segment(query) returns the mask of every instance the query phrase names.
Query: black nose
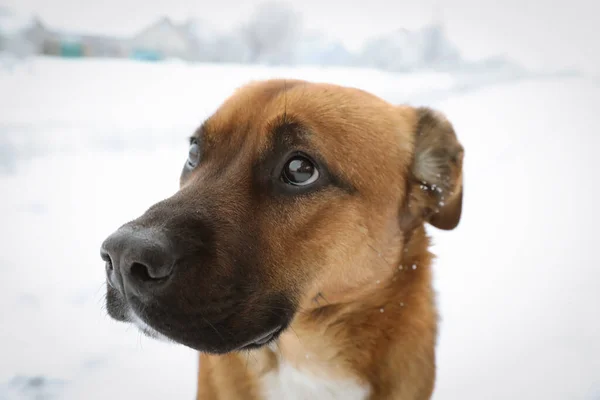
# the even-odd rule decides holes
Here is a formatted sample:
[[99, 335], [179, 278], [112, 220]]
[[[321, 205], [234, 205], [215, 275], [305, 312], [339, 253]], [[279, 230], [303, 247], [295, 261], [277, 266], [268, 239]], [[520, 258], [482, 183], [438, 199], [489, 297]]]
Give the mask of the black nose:
[[126, 291], [132, 291], [138, 294], [158, 284], [165, 282], [172, 275], [175, 259], [168, 238], [158, 229], [127, 227], [127, 226], [116, 231], [103, 242], [101, 249], [101, 256], [106, 261], [107, 278], [110, 285], [122, 292]]

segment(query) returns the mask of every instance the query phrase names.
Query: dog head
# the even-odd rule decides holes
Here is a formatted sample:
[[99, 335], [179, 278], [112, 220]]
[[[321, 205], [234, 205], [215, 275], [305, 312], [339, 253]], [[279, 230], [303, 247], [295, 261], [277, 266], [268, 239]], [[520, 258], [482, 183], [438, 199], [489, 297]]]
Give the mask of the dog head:
[[462, 198], [462, 149], [450, 123], [439, 113], [429, 109], [392, 105], [359, 89], [296, 81], [273, 80], [246, 85], [237, 91], [193, 134], [177, 194], [152, 206], [141, 217], [122, 226], [104, 241], [101, 252], [106, 263], [108, 312], [114, 319], [136, 323], [146, 333], [167, 338], [203, 352], [223, 353], [265, 345], [287, 328], [300, 308], [311, 307], [311, 299], [326, 291], [329, 301], [344, 302], [386, 271], [377, 258], [383, 253], [391, 259], [398, 259], [407, 235], [425, 222], [441, 229], [453, 229], [460, 222]]

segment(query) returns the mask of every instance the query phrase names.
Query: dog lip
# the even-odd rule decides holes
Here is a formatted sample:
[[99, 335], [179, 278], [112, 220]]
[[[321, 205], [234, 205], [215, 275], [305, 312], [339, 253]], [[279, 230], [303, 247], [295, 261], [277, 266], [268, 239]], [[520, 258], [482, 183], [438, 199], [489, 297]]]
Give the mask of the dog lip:
[[278, 326], [257, 337], [245, 343], [238, 348], [243, 349], [247, 347], [261, 346], [266, 344], [270, 341], [283, 329], [283, 325], [278, 325]]
[[106, 281], [110, 287], [116, 290], [118, 290], [117, 282], [115, 282], [114, 272], [110, 271], [107, 271], [107, 274]]
[[258, 339], [253, 342], [256, 344], [261, 345], [267, 343], [274, 335], [279, 329], [279, 327], [275, 329], [275, 330], [268, 333]]

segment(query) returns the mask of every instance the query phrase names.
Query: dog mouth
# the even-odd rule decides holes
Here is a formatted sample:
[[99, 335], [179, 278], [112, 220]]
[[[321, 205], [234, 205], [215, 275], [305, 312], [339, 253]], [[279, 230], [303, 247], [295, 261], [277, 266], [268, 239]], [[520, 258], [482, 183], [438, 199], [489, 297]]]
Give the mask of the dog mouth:
[[[240, 345], [236, 346], [232, 351], [253, 350], [267, 345], [277, 339], [284, 330], [285, 329], [283, 325], [277, 325], [277, 326], [251, 339], [244, 342]], [[128, 321], [137, 327], [142, 333], [151, 338], [165, 342], [173, 342], [173, 340], [164, 335], [149, 325], [132, 310], [130, 309]]]
[[[261, 348], [275, 341], [286, 328], [282, 325], [277, 325], [277, 326], [267, 331], [237, 345], [230, 344], [230, 349], [226, 352], [235, 351], [247, 351]], [[136, 326], [142, 333], [151, 338], [164, 342], [176, 342], [176, 341], [164, 335], [149, 325], [132, 310], [130, 311], [128, 322]]]
[[[284, 330], [283, 325], [278, 325], [278, 326], [237, 346], [230, 351], [240, 351], [257, 349], [267, 345], [272, 342], [275, 341]], [[130, 322], [138, 328], [142, 333], [151, 338], [165, 342], [174, 342], [173, 340], [167, 337], [150, 326], [132, 311], [130, 314]]]
[[109, 316], [118, 321], [132, 324], [146, 336], [163, 342], [178, 343], [203, 352], [221, 354], [236, 351], [245, 351], [257, 349], [268, 345], [276, 340], [287, 327], [292, 320], [293, 312], [285, 313], [264, 319], [260, 306], [255, 311], [259, 314], [249, 318], [254, 326], [244, 326], [239, 323], [239, 316], [233, 313], [231, 317], [218, 320], [211, 319], [210, 323], [205, 316], [197, 315], [188, 315], [185, 319], [167, 309], [156, 308], [151, 305], [143, 304], [135, 296], [126, 298], [108, 284], [107, 309]]

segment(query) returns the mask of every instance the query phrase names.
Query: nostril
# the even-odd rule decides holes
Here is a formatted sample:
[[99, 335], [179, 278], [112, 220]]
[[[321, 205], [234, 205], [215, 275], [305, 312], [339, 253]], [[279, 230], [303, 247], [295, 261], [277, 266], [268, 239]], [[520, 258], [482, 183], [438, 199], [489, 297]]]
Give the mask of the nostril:
[[174, 255], [171, 250], [170, 243], [162, 231], [151, 229], [125, 227], [120, 229], [105, 240], [100, 249], [100, 256], [104, 260], [107, 276], [113, 283], [117, 283], [122, 290], [126, 289], [139, 291], [145, 289], [147, 285], [152, 285], [162, 283], [168, 280], [173, 271], [174, 265]]
[[157, 282], [162, 281], [169, 277], [169, 274], [162, 275], [158, 275], [152, 272], [153, 270], [145, 265], [137, 262], [134, 262], [131, 266], [129, 272], [130, 276], [139, 281], [144, 282], [150, 282], [152, 281]]
[[129, 279], [128, 280], [133, 284], [138, 283], [149, 284], [166, 282], [165, 281], [169, 278], [171, 269], [161, 266], [155, 266], [149, 263], [144, 263], [135, 261], [131, 263], [127, 271], [126, 275]]
[[112, 270], [114, 269], [111, 257], [110, 256], [106, 251], [102, 250], [101, 253], [101, 259], [105, 261], [107, 270]]
[[130, 272], [131, 276], [140, 281], [145, 282], [151, 281], [154, 280], [159, 280], [154, 278], [150, 275], [148, 268], [144, 265], [136, 262], [131, 265]]

